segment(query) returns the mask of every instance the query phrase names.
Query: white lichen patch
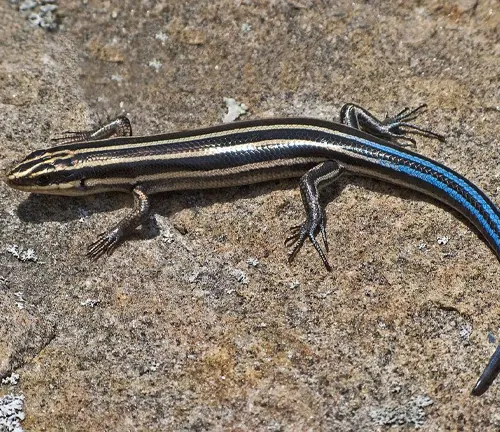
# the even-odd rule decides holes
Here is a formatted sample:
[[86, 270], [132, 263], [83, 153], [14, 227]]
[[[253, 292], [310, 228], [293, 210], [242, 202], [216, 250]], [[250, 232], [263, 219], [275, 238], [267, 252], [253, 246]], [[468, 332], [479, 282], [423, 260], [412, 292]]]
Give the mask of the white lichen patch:
[[8, 394], [1, 398], [0, 399], [0, 431], [5, 432], [23, 432], [21, 424], [25, 417], [24, 408], [24, 395], [16, 395]]

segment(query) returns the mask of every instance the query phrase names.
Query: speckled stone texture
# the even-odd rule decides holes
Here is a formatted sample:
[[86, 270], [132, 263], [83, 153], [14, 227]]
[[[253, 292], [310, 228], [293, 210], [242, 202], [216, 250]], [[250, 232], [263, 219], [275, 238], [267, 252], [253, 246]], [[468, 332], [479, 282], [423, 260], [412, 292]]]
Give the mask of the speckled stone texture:
[[[398, 424], [400, 430], [499, 430], [500, 381], [479, 399], [468, 394], [500, 338], [500, 266], [494, 254], [461, 217], [417, 193], [366, 178], [346, 177], [324, 191], [332, 273], [327, 273], [309, 243], [289, 266], [283, 241], [289, 227], [302, 221], [303, 213], [297, 179], [223, 190], [155, 195], [153, 219], [110, 257], [93, 264], [83, 257], [87, 243], [129, 211], [131, 197], [117, 193], [83, 198], [31, 196], [0, 184], [0, 375], [20, 374], [18, 385], [0, 385], [0, 395], [24, 395], [25, 430], [272, 431], [382, 431]], [[225, 115], [225, 96], [248, 106], [247, 119], [277, 116], [311, 116], [333, 120], [344, 102], [356, 102], [381, 116], [426, 102], [430, 109], [419, 123], [447, 136], [446, 143], [419, 138], [417, 151], [444, 163], [470, 178], [500, 204], [500, 109], [500, 11], [497, 0], [473, 1], [367, 2], [308, 0], [64, 1], [53, 13], [58, 30], [50, 32], [30, 21], [15, 2], [0, 1], [0, 169], [6, 169], [33, 149], [44, 148], [59, 131], [86, 129], [109, 116], [128, 113], [137, 135], [219, 124]]]

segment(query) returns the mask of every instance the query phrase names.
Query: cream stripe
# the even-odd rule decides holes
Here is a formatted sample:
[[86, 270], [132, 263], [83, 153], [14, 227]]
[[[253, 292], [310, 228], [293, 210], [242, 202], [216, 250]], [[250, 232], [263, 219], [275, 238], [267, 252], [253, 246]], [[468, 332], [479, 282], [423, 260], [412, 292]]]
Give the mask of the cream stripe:
[[[185, 158], [196, 159], [211, 156], [249, 152], [258, 150], [264, 147], [268, 147], [275, 146], [277, 152], [280, 147], [288, 147], [292, 145], [301, 146], [313, 146], [333, 150], [333, 144], [307, 141], [289, 140], [278, 139], [276, 140], [267, 140], [224, 147], [213, 147], [201, 149], [194, 151], [159, 154], [148, 156], [137, 156], [125, 157], [121, 156], [115, 159], [111, 159], [107, 156], [103, 155], [102, 159], [85, 161], [65, 168], [58, 168], [59, 172], [70, 171], [92, 167], [104, 167], [113, 164], [125, 163], [130, 164], [133, 170], [133, 163], [144, 161], [158, 161], [175, 160]], [[341, 148], [335, 145], [336, 150]]]
[[[183, 137], [174, 139], [140, 143], [122, 146], [100, 147], [99, 144], [103, 141], [96, 141], [96, 147], [70, 151], [66, 150], [56, 153], [54, 157], [48, 160], [43, 161], [38, 165], [17, 174], [20, 177], [34, 172], [40, 165], [49, 164], [51, 160], [63, 157], [71, 157], [74, 155], [96, 150], [103, 150], [104, 154], [101, 160], [92, 160], [73, 166], [69, 166], [65, 168], [55, 167], [59, 171], [71, 171], [75, 169], [90, 167], [105, 166], [111, 163], [118, 163], [122, 162], [127, 163], [139, 162], [145, 160], [165, 160], [189, 157], [192, 158], [205, 157], [209, 155], [219, 155], [242, 151], [246, 151], [256, 149], [260, 147], [274, 145], [280, 145], [287, 146], [294, 143], [304, 145], [310, 145], [312, 141], [300, 141], [289, 139], [270, 140], [223, 147], [214, 146], [191, 151], [177, 152], [163, 155], [159, 154], [148, 156], [143, 156], [126, 158], [121, 156], [112, 162], [106, 154], [108, 149], [112, 151], [137, 148], [137, 149], [172, 143], [188, 142], [194, 140], [213, 138], [221, 138], [244, 132], [268, 130], [276, 129], [277, 125], [264, 125], [262, 126], [254, 126], [232, 130], [221, 131], [216, 133], [206, 134], [195, 136]], [[326, 133], [333, 137], [337, 136], [342, 138], [353, 139], [351, 135], [339, 132], [332, 129], [325, 128], [301, 124], [282, 124], [283, 128], [292, 129], [306, 129]], [[315, 146], [335, 151], [346, 150], [339, 145], [334, 146], [330, 143], [322, 142], [314, 142]], [[130, 139], [137, 139], [137, 137], [130, 137]]]
[[[49, 163], [52, 160], [59, 158], [70, 158], [76, 155], [81, 155], [89, 152], [98, 151], [103, 151], [104, 155], [102, 157], [103, 163], [97, 163], [96, 159], [92, 160], [90, 164], [80, 164], [77, 168], [83, 168], [89, 166], [102, 166], [107, 164], [110, 156], [106, 156], [107, 150], [114, 151], [133, 149], [149, 148], [163, 145], [215, 138], [221, 138], [235, 134], [254, 131], [258, 132], [281, 128], [288, 129], [304, 129], [313, 131], [326, 133], [332, 136], [338, 136], [352, 139], [351, 135], [342, 133], [329, 128], [325, 128], [303, 124], [280, 124], [278, 128], [277, 125], [250, 126], [245, 128], [231, 130], [227, 130], [214, 133], [183, 137], [168, 140], [150, 141], [139, 143], [134, 143], [118, 146], [105, 147], [99, 144], [108, 141], [108, 139], [95, 141], [97, 146], [83, 149], [61, 150], [52, 154], [50, 159], [43, 161], [19, 174], [22, 176], [33, 172], [41, 165]], [[251, 148], [260, 144], [255, 142], [235, 146], [221, 147], [215, 146], [197, 150], [186, 151], [181, 153], [175, 152], [163, 159], [187, 157], [195, 157], [208, 155], [221, 154], [242, 149]], [[117, 162], [122, 161], [132, 162], [149, 159], [158, 159], [162, 157], [158, 154], [150, 157], [125, 158], [121, 156], [117, 158]], [[279, 140], [261, 141], [261, 143], [278, 143], [296, 142], [296, 140], [284, 139]], [[123, 139], [133, 141], [142, 137], [124, 137]], [[57, 168], [62, 171], [72, 170], [75, 167], [67, 167], [67, 169]], [[316, 144], [322, 144], [317, 141]]]
[[[99, 147], [83, 149], [84, 152], [102, 149], [104, 152], [102, 159], [92, 160], [63, 168], [57, 166], [56, 169], [61, 172], [92, 167], [100, 167], [108, 165], [112, 163], [131, 163], [149, 160], [153, 161], [158, 160], [167, 160], [185, 158], [196, 158], [240, 152], [256, 150], [266, 146], [282, 146], [287, 147], [292, 144], [299, 145], [311, 145], [339, 153], [349, 153], [349, 148], [331, 143], [315, 141], [300, 141], [292, 139], [277, 139], [275, 140], [267, 140], [243, 144], [219, 147], [209, 147], [196, 150], [163, 154], [158, 154], [150, 156], [132, 156], [128, 158], [121, 156], [115, 159], [110, 159], [106, 153], [106, 149], [113, 151], [123, 148], [127, 148], [127, 146], [114, 147]], [[69, 157], [79, 152], [78, 150], [72, 151], [64, 150], [51, 159], [43, 161], [37, 165], [17, 174], [17, 176], [22, 177], [31, 173], [35, 172], [39, 165], [50, 164], [50, 160], [58, 159], [64, 156]], [[268, 130], [277, 127], [270, 125], [221, 132], [219, 133], [201, 135], [195, 139], [218, 136], [221, 137], [242, 131], [259, 130]], [[156, 144], [146, 143], [142, 143], [135, 146], [139, 149], [169, 143], [187, 141], [191, 141], [193, 137], [181, 138], [174, 140], [154, 142]], [[307, 129], [326, 132], [334, 136], [339, 136], [352, 139], [350, 135], [329, 129], [306, 126]], [[305, 125], [282, 125], [300, 129], [304, 129]], [[100, 142], [96, 140], [96, 145]], [[130, 145], [129, 148], [135, 148]]]
[[268, 161], [227, 168], [199, 171], [185, 170], [181, 170], [135, 177], [134, 178], [116, 177], [93, 178], [85, 181], [85, 185], [89, 188], [104, 185], [129, 184], [141, 183], [153, 181], [174, 179], [183, 178], [207, 178], [221, 176], [226, 176], [244, 173], [265, 168], [281, 168], [306, 163], [318, 163], [325, 160], [325, 158], [310, 157], [312, 158], [303, 158], [285, 159], [275, 160], [271, 165]]
[[[116, 140], [116, 137], [103, 140], [95, 141], [96, 148], [74, 149], [75, 154], [81, 154], [89, 151], [110, 149], [111, 150], [121, 150], [145, 147], [151, 147], [179, 143], [202, 140], [215, 139], [242, 133], [254, 132], [282, 129], [304, 129], [318, 132], [322, 132], [333, 135], [340, 133], [330, 128], [325, 128], [303, 124], [284, 124], [272, 125], [250, 126], [244, 128], [227, 130], [205, 134], [187, 136], [163, 140], [142, 142], [143, 143], [134, 143], [133, 141], [143, 137], [139, 136], [127, 137], [120, 137], [119, 139], [128, 140], [132, 143], [116, 146], [104, 147], [100, 148], [99, 143], [103, 143], [109, 140]], [[153, 136], [148, 138], [155, 138]], [[346, 134], [341, 135], [348, 136]]]
[[[53, 164], [53, 161], [57, 159], [70, 158], [74, 155], [74, 152], [67, 150], [63, 150], [50, 154], [50, 158], [44, 159], [49, 153], [45, 153], [36, 157], [34, 160], [41, 159], [38, 163], [29, 167], [23, 171], [15, 174], [19, 179], [31, 173], [36, 173], [40, 166]], [[20, 165], [34, 161], [32, 160], [25, 160], [18, 165]], [[48, 170], [44, 170], [45, 172]]]

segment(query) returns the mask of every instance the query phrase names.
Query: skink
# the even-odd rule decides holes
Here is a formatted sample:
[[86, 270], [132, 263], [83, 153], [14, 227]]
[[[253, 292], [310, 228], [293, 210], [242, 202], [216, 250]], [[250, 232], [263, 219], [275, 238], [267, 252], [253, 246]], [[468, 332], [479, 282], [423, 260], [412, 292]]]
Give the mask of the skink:
[[[128, 118], [122, 117], [94, 131], [70, 132], [61, 137], [57, 146], [32, 153], [8, 173], [7, 182], [11, 187], [29, 192], [68, 195], [82, 195], [113, 191], [132, 193], [134, 197], [134, 208], [127, 216], [100, 236], [89, 247], [87, 254], [92, 260], [109, 253], [132, 231], [147, 219], [150, 211], [150, 194], [167, 191], [226, 187], [300, 176], [300, 189], [306, 213], [305, 222], [293, 228], [285, 243], [290, 246], [289, 260], [293, 259], [307, 238], [311, 241], [327, 269], [332, 270], [325, 254], [328, 250], [324, 214], [319, 202], [319, 190], [345, 173], [371, 176], [421, 192], [435, 198], [460, 212], [480, 231], [500, 260], [500, 211], [484, 193], [467, 179], [440, 163], [411, 151], [406, 145], [415, 143], [410, 133], [443, 140], [442, 136], [411, 123], [424, 110], [425, 104], [413, 110], [406, 108], [396, 115], [380, 121], [368, 111], [354, 104], [346, 104], [341, 108], [341, 123], [305, 118], [271, 119], [239, 122], [210, 128], [134, 138]], [[473, 394], [483, 394], [500, 370], [500, 355], [495, 354], [474, 389]], [[315, 237], [320, 232], [324, 245], [323, 249]]]

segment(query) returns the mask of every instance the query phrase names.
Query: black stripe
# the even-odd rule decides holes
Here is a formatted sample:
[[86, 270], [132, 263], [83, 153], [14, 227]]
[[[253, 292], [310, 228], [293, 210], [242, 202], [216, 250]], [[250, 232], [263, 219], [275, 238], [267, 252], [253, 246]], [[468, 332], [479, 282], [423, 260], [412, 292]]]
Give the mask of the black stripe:
[[[31, 154], [28, 158], [34, 158], [40, 155], [40, 152], [45, 152], [49, 155], [63, 150], [76, 151], [88, 149], [91, 155], [95, 150], [97, 155], [102, 151], [111, 151], [113, 147], [138, 144], [144, 144], [144, 148], [155, 147], [155, 142], [180, 139], [193, 138], [187, 142], [166, 144], [162, 146], [162, 151], [169, 152], [174, 152], [181, 148], [200, 148], [200, 146], [209, 145], [225, 146], [232, 145], [239, 141], [244, 142], [259, 141], [263, 139], [273, 139], [264, 136], [273, 136], [284, 139], [298, 139], [302, 137], [307, 137], [312, 140], [316, 139], [327, 139], [331, 141], [333, 133], [337, 132], [359, 137], [392, 147], [393, 145], [383, 140], [342, 124], [323, 120], [304, 118], [285, 118], [283, 119], [270, 119], [243, 121], [206, 128], [147, 136], [137, 136], [121, 137], [99, 140], [74, 143], [53, 147], [46, 150], [39, 150]], [[225, 131], [229, 135], [208, 139], [202, 137], [206, 135]], [[308, 129], [309, 126], [327, 129], [330, 133], [325, 133]], [[254, 129], [260, 126], [271, 126], [274, 128], [264, 131]], [[303, 125], [305, 129], [288, 128], [289, 125]], [[231, 130], [247, 129], [249, 131], [231, 134]], [[142, 151], [143, 147], [130, 149], [134, 151]]]
[[324, 149], [313, 150], [310, 145], [304, 146], [283, 146], [263, 147], [252, 152], [242, 151], [216, 155], [203, 155], [191, 157], [175, 158], [162, 160], [154, 157], [134, 162], [110, 162], [103, 165], [94, 165], [81, 168], [77, 165], [69, 171], [71, 178], [110, 178], [115, 177], [134, 178], [151, 175], [180, 171], [200, 171], [200, 176], [207, 171], [267, 162], [271, 165], [275, 161], [280, 159], [309, 158], [316, 158], [321, 157], [326, 159], [326, 153]]
[[224, 169], [220, 172], [214, 175], [209, 171], [206, 176], [166, 178], [162, 180], [144, 181], [140, 184], [148, 191], [156, 192], [159, 190], [163, 191], [178, 190], [203, 189], [217, 187], [228, 187], [240, 185], [251, 184], [267, 181], [301, 176], [317, 164], [317, 161], [303, 161], [287, 166], [274, 166], [274, 165], [254, 167], [244, 172], [230, 172], [230, 169]]

